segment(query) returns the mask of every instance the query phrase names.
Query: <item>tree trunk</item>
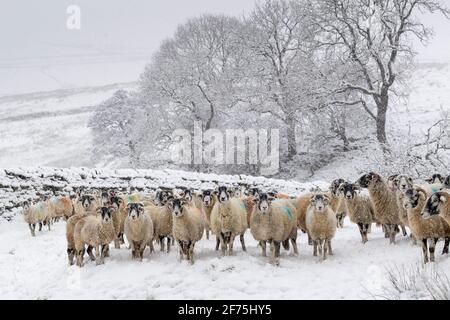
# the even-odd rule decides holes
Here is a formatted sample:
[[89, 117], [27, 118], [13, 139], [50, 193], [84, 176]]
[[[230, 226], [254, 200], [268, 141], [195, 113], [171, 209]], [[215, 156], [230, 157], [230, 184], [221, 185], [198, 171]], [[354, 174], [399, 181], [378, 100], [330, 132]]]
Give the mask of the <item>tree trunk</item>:
[[382, 95], [378, 104], [377, 105], [376, 132], [377, 130], [377, 139], [379, 143], [386, 147], [387, 142], [386, 131], [386, 120], [388, 105], [388, 97], [387, 93]]
[[292, 160], [295, 155], [297, 155], [296, 134], [296, 125], [295, 118], [292, 116], [288, 116], [287, 123], [287, 127], [288, 157], [289, 160]]

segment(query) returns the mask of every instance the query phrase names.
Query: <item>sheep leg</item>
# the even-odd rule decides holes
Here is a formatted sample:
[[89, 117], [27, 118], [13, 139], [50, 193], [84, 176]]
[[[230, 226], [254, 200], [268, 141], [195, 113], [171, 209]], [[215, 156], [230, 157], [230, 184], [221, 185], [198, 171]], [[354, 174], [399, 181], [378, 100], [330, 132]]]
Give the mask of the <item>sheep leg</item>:
[[235, 236], [233, 235], [231, 235], [229, 239], [228, 247], [229, 251], [229, 255], [233, 255], [234, 254], [233, 250], [234, 248], [234, 244]]
[[36, 225], [34, 224], [29, 224], [29, 228], [31, 232], [31, 234], [34, 238], [35, 236], [35, 229]]
[[160, 251], [163, 252], [165, 250], [164, 241], [164, 236], [159, 236], [160, 247]]
[[240, 236], [240, 240], [242, 248], [242, 249], [245, 253], [247, 251], [246, 248], [244, 236], [242, 233]]
[[146, 246], [145, 243], [141, 242], [139, 244], [139, 260], [141, 261], [143, 260], [143, 256], [145, 249]]
[[109, 244], [106, 244], [108, 245], [104, 245], [106, 246], [105, 251], [105, 255], [103, 256], [108, 257], [110, 257], [110, 253]]
[[262, 252], [262, 256], [265, 257], [267, 256], [266, 251], [266, 241], [260, 241], [259, 243], [261, 247]]
[[51, 231], [51, 219], [49, 219], [48, 221], [47, 219], [48, 231]]
[[422, 249], [424, 260], [425, 265], [428, 261], [429, 263], [428, 252], [427, 239], [422, 239]]
[[41, 232], [42, 230], [42, 224], [43, 226], [42, 222], [39, 222], [39, 230], [37, 231]]
[[370, 233], [371, 233], [372, 225], [372, 223], [371, 223], [369, 224], [368, 225], [367, 232]]
[[272, 241], [274, 242], [275, 252], [275, 265], [279, 266], [279, 260], [281, 244], [279, 241]]
[[95, 259], [96, 265], [100, 265], [101, 263], [102, 250], [102, 246], [100, 245], [96, 245], [95, 247], [94, 245]]
[[[206, 239], [209, 240], [209, 229], [206, 229]], [[218, 250], [217, 248], [216, 250]]]
[[298, 255], [298, 248], [296, 242], [296, 238], [294, 237], [290, 239], [294, 252], [295, 255]]
[[175, 244], [175, 240], [173, 236], [169, 238], [171, 239], [171, 245], [174, 246]]
[[389, 238], [390, 237], [389, 232], [387, 225], [383, 224], [382, 227], [382, 229], [384, 233], [385, 238]]
[[433, 262], [435, 261], [435, 247], [438, 240], [437, 238], [430, 238], [428, 239], [429, 253], [430, 257], [430, 261]]
[[328, 256], [328, 240], [320, 240], [324, 242], [322, 244], [323, 248], [323, 260], [326, 260]]
[[329, 255], [333, 255], [332, 245], [331, 243], [331, 239], [329, 239], [325, 242], [327, 242], [328, 250]]
[[308, 236], [308, 243], [309, 245], [313, 245], [313, 241], [310, 236], [311, 235], [307, 234]]
[[183, 259], [183, 242], [180, 240], [178, 240], [179, 252], [179, 261], [181, 262]]
[[324, 252], [323, 247], [324, 240], [320, 239], [316, 242], [318, 242], [318, 252], [320, 261], [324, 261], [323, 260], [324, 255], [323, 250]]
[[273, 264], [275, 264], [275, 256], [276, 258], [275, 246], [274, 241], [269, 241], [270, 247], [270, 262]]
[[95, 257], [92, 251], [93, 251], [93, 247], [92, 246], [88, 246], [87, 248], [87, 252], [91, 260], [91, 261], [95, 261], [96, 258]]
[[318, 242], [315, 240], [313, 243], [313, 256], [317, 256], [318, 252], [317, 254], [318, 248]]
[[84, 246], [83, 249], [79, 250], [77, 253], [76, 258], [77, 262], [77, 266], [82, 267], [83, 265], [83, 259], [85, 251], [85, 250]]
[[445, 237], [444, 241], [445, 239], [445, 241], [443, 249], [442, 254], [448, 254], [449, 252], [450, 237]]
[[135, 243], [136, 242], [132, 241], [131, 240], [130, 245], [132, 255], [132, 259], [135, 259], [136, 258], [136, 254]]
[[225, 256], [225, 254], [227, 247], [226, 249], [226, 244], [222, 234], [221, 232], [218, 236], [217, 234], [218, 239], [220, 243], [220, 245], [222, 256]]
[[366, 241], [365, 242], [364, 231], [364, 225], [361, 223], [359, 223], [357, 224], [359, 229], [362, 240], [363, 245]]
[[120, 232], [119, 235], [120, 243], [123, 244], [125, 243], [124, 239], [124, 235], [123, 232]]
[[[220, 244], [220, 240], [219, 236], [216, 236], [216, 246], [215, 250], [218, 251], [219, 249]], [[208, 237], [207, 239], [209, 239]]]
[[407, 231], [405, 226], [403, 225], [401, 225], [402, 232], [403, 236], [407, 236]]
[[389, 231], [390, 239], [390, 244], [396, 244], [396, 239], [395, 241], [396, 235], [398, 228], [397, 226], [393, 224], [389, 224], [387, 227]]
[[194, 262], [194, 249], [195, 243], [193, 242], [189, 242], [189, 259], [191, 264], [195, 263]]
[[171, 241], [172, 241], [171, 237], [167, 237], [167, 253], [170, 253], [171, 245]]
[[118, 236], [114, 241], [114, 245], [115, 249], [120, 249], [120, 240]]
[[75, 251], [73, 248], [69, 248], [68, 246], [67, 251], [69, 263], [69, 265], [73, 265], [74, 261]]

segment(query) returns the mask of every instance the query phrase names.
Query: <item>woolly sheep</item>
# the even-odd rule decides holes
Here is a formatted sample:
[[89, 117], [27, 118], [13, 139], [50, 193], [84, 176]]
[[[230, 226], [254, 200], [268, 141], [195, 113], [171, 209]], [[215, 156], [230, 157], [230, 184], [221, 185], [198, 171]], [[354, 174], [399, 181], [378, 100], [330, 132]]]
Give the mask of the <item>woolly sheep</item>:
[[198, 208], [191, 206], [189, 202], [183, 199], [173, 199], [171, 202], [171, 211], [173, 215], [173, 228], [172, 232], [176, 242], [178, 243], [180, 250], [180, 262], [185, 255], [187, 260], [192, 264], [194, 263], [194, 251], [195, 243], [202, 239], [204, 228], [204, 219], [202, 213]]
[[205, 218], [205, 227], [206, 239], [209, 239], [209, 235], [211, 230], [211, 213], [217, 200], [217, 199], [212, 190], [205, 190], [200, 194], [198, 195], [199, 197], [202, 201], [202, 205], [201, 210]]
[[217, 201], [215, 204], [211, 213], [211, 229], [213, 234], [215, 234], [219, 241], [221, 246], [222, 255], [224, 255], [228, 247], [228, 254], [233, 254], [233, 244], [235, 237], [239, 235], [243, 251], [246, 251], [244, 238], [244, 234], [247, 228], [247, 215], [243, 201], [236, 198], [232, 198], [232, 192], [225, 186], [218, 187], [217, 196]]
[[[87, 215], [83, 214], [72, 215], [67, 221], [66, 226], [67, 253], [68, 257], [69, 265], [73, 265], [73, 260], [76, 255], [74, 236], [75, 227], [78, 222], [83, 219], [87, 217]], [[88, 253], [91, 258], [92, 254], [90, 248], [88, 252]]]
[[319, 193], [312, 196], [310, 205], [308, 207], [306, 215], [306, 227], [310, 236], [313, 241], [313, 255], [317, 257], [317, 250], [318, 250], [320, 261], [327, 259], [328, 253], [333, 256], [331, 241], [334, 237], [337, 223], [336, 216], [329, 204], [329, 196], [323, 193]]
[[450, 225], [450, 194], [446, 191], [441, 191], [433, 194], [429, 197], [423, 210], [422, 215], [423, 219], [429, 219], [434, 216], [438, 215], [444, 219]]
[[385, 226], [387, 235], [389, 235], [390, 243], [395, 244], [395, 239], [396, 235], [399, 231], [398, 226], [401, 224], [399, 214], [400, 209], [398, 203], [395, 191], [390, 188], [381, 176], [373, 172], [364, 175], [356, 182], [363, 188], [367, 188], [369, 192], [371, 201], [374, 209], [374, 219], [378, 222]]
[[50, 211], [48, 207], [49, 204], [41, 201], [34, 205], [32, 205], [28, 202], [24, 202], [23, 216], [25, 221], [28, 225], [32, 235], [34, 238], [35, 234], [36, 225], [39, 225], [39, 231], [42, 231], [42, 226], [47, 224], [49, 232], [51, 229], [51, 215]]
[[[172, 202], [168, 201], [160, 206], [151, 205], [145, 206], [145, 210], [150, 216], [153, 224], [154, 232], [154, 239], [160, 243], [160, 250], [165, 252], [165, 241], [167, 238], [167, 253], [169, 253], [171, 248], [172, 228], [173, 223], [171, 210], [170, 209], [171, 203]], [[171, 198], [168, 199], [171, 200]]]
[[125, 220], [124, 229], [126, 237], [130, 245], [132, 252], [132, 259], [139, 259], [142, 261], [145, 248], [148, 244], [150, 247], [150, 251], [152, 248], [152, 244], [154, 236], [154, 230], [152, 221], [150, 215], [146, 212], [142, 203], [129, 203], [127, 207], [128, 211], [128, 214]]
[[[416, 239], [421, 242], [423, 254], [424, 263], [435, 260], [434, 254], [436, 242], [437, 242], [439, 238], [445, 238], [445, 243], [442, 254], [448, 253], [450, 240], [450, 226], [446, 223], [444, 219], [437, 215], [431, 216], [427, 219], [422, 218], [421, 213], [425, 206], [427, 197], [427, 192], [422, 188], [416, 187], [407, 190], [403, 196], [403, 206], [407, 211], [410, 227], [413, 234]], [[428, 250], [429, 252], [429, 258], [428, 255]]]
[[110, 197], [109, 204], [114, 209], [112, 217], [114, 227], [116, 234], [116, 238], [114, 242], [115, 249], [120, 249], [120, 245], [124, 243], [124, 228], [125, 220], [128, 214], [127, 209], [128, 202], [126, 201], [126, 197], [121, 196], [117, 195], [113, 195], [115, 196]]
[[400, 227], [401, 225], [403, 235], [406, 236], [407, 234], [405, 226], [409, 226], [407, 211], [403, 206], [402, 201], [403, 194], [409, 189], [413, 188], [413, 182], [412, 178], [408, 177], [408, 175], [400, 174], [396, 176], [393, 182], [394, 184], [393, 190], [395, 191], [398, 206], [399, 210], [398, 215], [399, 213]]
[[113, 209], [106, 207], [98, 207], [96, 216], [88, 215], [77, 222], [74, 231], [74, 240], [77, 257], [77, 265], [82, 268], [83, 264], [83, 257], [86, 245], [89, 248], [93, 248], [95, 253], [94, 257], [97, 265], [104, 263], [104, 257], [108, 255], [108, 250], [109, 244], [117, 238], [112, 219]]
[[270, 259], [272, 263], [279, 264], [280, 244], [287, 250], [289, 249], [289, 241], [291, 241], [295, 255], [298, 254], [296, 241], [297, 237], [297, 220], [295, 207], [289, 201], [283, 200], [277, 200], [265, 193], [261, 193], [254, 207], [251, 217], [250, 231], [254, 239], [258, 241], [261, 247], [263, 256], [266, 257], [266, 242], [269, 242], [271, 255]]
[[346, 205], [347, 211], [350, 221], [358, 225], [362, 240], [362, 243], [365, 243], [369, 240], [367, 235], [370, 229], [370, 227], [373, 221], [374, 211], [370, 198], [358, 194], [359, 190], [359, 186], [348, 182], [343, 182], [339, 188], [341, 194], [344, 200], [344, 205]]
[[[345, 201], [340, 200], [338, 205], [335, 211], [337, 220], [337, 227], [339, 228], [343, 228], [344, 224], [344, 220], [347, 214], [347, 208], [345, 204]], [[339, 193], [340, 195], [340, 189], [338, 188], [342, 185], [341, 184], [345, 182], [345, 180], [341, 178], [333, 180], [329, 188], [331, 193], [334, 198], [340, 198]]]

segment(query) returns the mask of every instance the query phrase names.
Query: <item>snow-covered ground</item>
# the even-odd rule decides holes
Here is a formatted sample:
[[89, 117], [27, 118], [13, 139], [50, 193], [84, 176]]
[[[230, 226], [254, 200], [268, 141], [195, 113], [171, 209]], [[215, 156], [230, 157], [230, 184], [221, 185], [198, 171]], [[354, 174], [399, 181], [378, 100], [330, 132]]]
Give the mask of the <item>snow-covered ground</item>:
[[[369, 242], [364, 245], [360, 242], [360, 236], [357, 227], [346, 220], [344, 229], [338, 229], [334, 242], [334, 255], [321, 264], [312, 254], [312, 248], [307, 245], [306, 235], [302, 234], [299, 241], [299, 257], [282, 251], [280, 267], [271, 266], [266, 258], [261, 257], [260, 250], [249, 232], [245, 236], [248, 252], [244, 253], [236, 242], [236, 255], [221, 257], [214, 249], [215, 241], [203, 239], [195, 246], [196, 262], [191, 266], [185, 261], [179, 262], [177, 249], [168, 254], [157, 251], [151, 256], [147, 248], [143, 262], [132, 261], [130, 251], [123, 246], [120, 250], [111, 248], [111, 257], [107, 259], [104, 265], [96, 266], [94, 262], [89, 262], [81, 269], [75, 266], [68, 266], [66, 253], [65, 222], [55, 224], [52, 231], [44, 230], [32, 238], [26, 225], [20, 218], [10, 222], [0, 219], [0, 298], [5, 299], [234, 299], [370, 299], [372, 294], [380, 293], [387, 282], [386, 268], [396, 265], [414, 266], [421, 258], [421, 249], [412, 246], [408, 238], [399, 236], [398, 245], [390, 245], [383, 235], [380, 228], [374, 228], [369, 237]], [[438, 243], [436, 266], [441, 270], [450, 270], [450, 257], [440, 255], [442, 243]]]

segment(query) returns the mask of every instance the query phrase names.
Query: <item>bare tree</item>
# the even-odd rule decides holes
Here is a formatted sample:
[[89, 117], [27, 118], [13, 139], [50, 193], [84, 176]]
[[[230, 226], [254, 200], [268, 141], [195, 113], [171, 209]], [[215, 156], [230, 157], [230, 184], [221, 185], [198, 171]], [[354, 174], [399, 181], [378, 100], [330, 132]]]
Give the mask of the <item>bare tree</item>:
[[[424, 42], [430, 38], [431, 30], [418, 20], [417, 15], [424, 12], [439, 12], [448, 17], [450, 11], [438, 0], [311, 0], [316, 12], [315, 18], [322, 32], [321, 45], [335, 47], [335, 52], [340, 54], [343, 58], [343, 63], [351, 63], [352, 71], [359, 75], [353, 79], [361, 79], [361, 81], [352, 81], [342, 80], [340, 91], [353, 91], [361, 94], [365, 102], [363, 106], [369, 115], [376, 123], [376, 132], [377, 140], [383, 145], [387, 144], [386, 129], [386, 118], [391, 96], [396, 93], [394, 89], [404, 69], [397, 66], [412, 58], [414, 53], [409, 40], [413, 36]], [[375, 110], [370, 108], [371, 102], [375, 105]]]

